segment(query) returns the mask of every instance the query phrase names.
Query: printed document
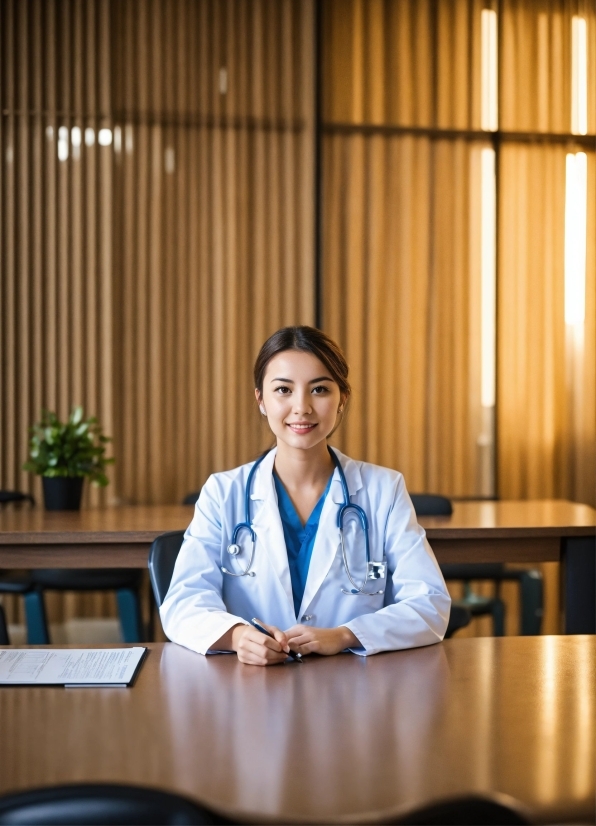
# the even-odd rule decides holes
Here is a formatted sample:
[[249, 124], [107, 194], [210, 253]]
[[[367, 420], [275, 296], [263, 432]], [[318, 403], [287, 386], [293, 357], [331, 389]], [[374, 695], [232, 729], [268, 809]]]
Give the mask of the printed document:
[[118, 687], [125, 687], [130, 684], [146, 650], [143, 646], [126, 648], [92, 649], [23, 649], [15, 648], [0, 650], [0, 685], [63, 685], [69, 687], [89, 687], [93, 686]]

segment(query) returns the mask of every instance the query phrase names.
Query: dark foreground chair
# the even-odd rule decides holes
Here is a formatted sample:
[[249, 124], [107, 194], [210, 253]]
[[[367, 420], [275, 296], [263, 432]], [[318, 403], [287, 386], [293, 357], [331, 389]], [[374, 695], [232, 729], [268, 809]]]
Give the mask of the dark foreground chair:
[[527, 824], [531, 822], [513, 805], [503, 801], [474, 796], [444, 801], [424, 807], [391, 821], [394, 824], [402, 824], [412, 826], [475, 826], [509, 826], [509, 824]]
[[184, 536], [184, 531], [171, 531], [158, 536], [153, 542], [150, 548], [148, 563], [150, 578], [156, 603], [159, 607], [163, 602], [168, 591], [177, 557], [181, 547]]
[[[502, 581], [517, 581], [520, 587], [520, 635], [540, 635], [543, 610], [543, 586], [541, 574], [538, 570], [524, 569], [507, 569], [503, 563], [462, 563], [460, 564], [442, 564], [441, 569], [447, 581], [463, 581], [464, 591], [463, 598], [453, 603], [452, 616], [455, 620], [458, 615], [454, 608], [465, 608], [471, 617], [491, 615], [493, 623], [493, 632], [495, 636], [503, 636], [505, 632], [505, 605], [499, 593]], [[411, 497], [417, 516], [450, 516], [453, 511], [451, 502], [447, 497], [431, 494], [412, 494]], [[495, 597], [483, 597], [472, 590], [471, 582], [476, 580], [489, 580], [495, 584]], [[451, 636], [457, 628], [451, 626], [451, 620], [446, 636]]]
[[231, 822], [181, 796], [149, 788], [109, 784], [82, 784], [44, 788], [0, 797], [0, 826], [69, 826], [76, 824], [80, 826], [129, 826], [140, 824], [147, 826], [165, 824], [174, 826], [201, 826], [209, 824], [226, 824]]

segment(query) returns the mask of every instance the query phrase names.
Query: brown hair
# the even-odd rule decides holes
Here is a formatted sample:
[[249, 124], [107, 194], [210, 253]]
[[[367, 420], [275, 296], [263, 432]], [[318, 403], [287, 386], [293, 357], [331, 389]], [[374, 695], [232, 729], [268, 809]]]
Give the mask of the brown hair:
[[329, 371], [331, 376], [338, 386], [341, 394], [349, 397], [351, 389], [348, 379], [349, 368], [345, 358], [340, 348], [331, 338], [321, 331], [315, 328], [307, 326], [293, 326], [280, 329], [270, 336], [262, 346], [255, 362], [254, 369], [254, 386], [262, 396], [264, 378], [267, 366], [271, 359], [279, 353], [290, 350], [300, 351], [312, 354], [322, 362]]

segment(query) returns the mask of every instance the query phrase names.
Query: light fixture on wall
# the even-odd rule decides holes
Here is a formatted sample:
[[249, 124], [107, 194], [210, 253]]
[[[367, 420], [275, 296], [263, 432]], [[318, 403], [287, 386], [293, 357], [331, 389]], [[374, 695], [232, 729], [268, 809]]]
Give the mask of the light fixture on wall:
[[82, 129], [78, 126], [73, 126], [71, 129], [71, 142], [73, 150], [73, 158], [77, 160], [80, 156], [80, 149], [82, 141]]
[[498, 45], [497, 14], [495, 10], [485, 7], [481, 12], [481, 129], [488, 131], [496, 131], [498, 127]]
[[66, 161], [69, 156], [69, 129], [65, 125], [58, 128], [57, 154], [60, 161]]
[[98, 133], [98, 141], [99, 145], [104, 146], [111, 146], [113, 137], [112, 130], [108, 128], [101, 128]]

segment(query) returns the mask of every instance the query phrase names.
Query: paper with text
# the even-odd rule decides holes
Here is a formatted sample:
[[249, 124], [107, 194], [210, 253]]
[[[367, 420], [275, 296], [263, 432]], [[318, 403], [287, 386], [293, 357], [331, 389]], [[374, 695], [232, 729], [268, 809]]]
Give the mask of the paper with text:
[[126, 685], [130, 683], [146, 650], [143, 646], [127, 648], [97, 649], [8, 649], [0, 650], [0, 685], [14, 684], [51, 685]]

